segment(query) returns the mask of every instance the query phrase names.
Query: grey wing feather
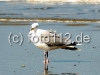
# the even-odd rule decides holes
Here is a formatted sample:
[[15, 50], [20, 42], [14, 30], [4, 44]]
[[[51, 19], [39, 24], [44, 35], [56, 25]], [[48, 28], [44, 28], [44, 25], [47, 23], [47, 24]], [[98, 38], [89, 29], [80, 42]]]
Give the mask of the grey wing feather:
[[58, 35], [55, 31], [51, 30], [47, 30], [46, 32], [41, 34], [42, 36], [42, 37], [41, 41], [45, 43], [49, 46], [60, 46], [67, 45], [71, 44], [71, 41], [69, 39], [67, 42], [67, 38], [63, 38], [63, 37]]

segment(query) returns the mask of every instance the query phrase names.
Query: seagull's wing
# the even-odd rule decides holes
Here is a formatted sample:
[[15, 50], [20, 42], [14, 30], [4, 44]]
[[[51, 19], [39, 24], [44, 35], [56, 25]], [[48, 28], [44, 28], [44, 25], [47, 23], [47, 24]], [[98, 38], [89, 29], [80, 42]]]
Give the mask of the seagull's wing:
[[62, 46], [71, 44], [71, 41], [69, 40], [66, 39], [68, 38], [63, 38], [63, 37], [56, 33], [56, 31], [52, 30], [47, 30], [41, 34], [42, 38], [41, 36], [41, 41], [48, 45], [49, 46]]

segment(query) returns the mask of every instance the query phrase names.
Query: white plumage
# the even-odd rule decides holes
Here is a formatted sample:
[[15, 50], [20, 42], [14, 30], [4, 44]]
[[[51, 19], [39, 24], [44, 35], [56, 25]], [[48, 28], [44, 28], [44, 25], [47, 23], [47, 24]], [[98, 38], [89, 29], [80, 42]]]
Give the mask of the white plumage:
[[[59, 36], [54, 36], [54, 34], [57, 35], [57, 33], [55, 31], [51, 30], [38, 29], [39, 24], [38, 23], [34, 23], [31, 25], [32, 27], [28, 35], [28, 36], [32, 43], [33, 41], [34, 45], [43, 50], [44, 50], [45, 60], [44, 62], [46, 63], [49, 62], [48, 59], [48, 51], [52, 50], [59, 49], [59, 48], [67, 50], [67, 49], [72, 50], [80, 50], [77, 48], [73, 46], [77, 45], [77, 42], [71, 42], [70, 40], [68, 41], [64, 41], [68, 38], [62, 38], [63, 41], [61, 43], [60, 38]], [[49, 39], [49, 42], [46, 41]], [[56, 38], [56, 42], [54, 41]], [[45, 38], [45, 42], [44, 40]], [[46, 57], [47, 55], [47, 59]]]

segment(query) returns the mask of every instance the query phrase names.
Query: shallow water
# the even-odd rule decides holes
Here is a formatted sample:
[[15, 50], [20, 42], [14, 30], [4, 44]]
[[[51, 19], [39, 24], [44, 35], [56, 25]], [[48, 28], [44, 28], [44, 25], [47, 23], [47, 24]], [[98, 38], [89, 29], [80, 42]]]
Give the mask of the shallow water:
[[[42, 61], [44, 60], [43, 55], [43, 51], [34, 46], [33, 44], [28, 42], [28, 40], [27, 35], [30, 29], [32, 23], [37, 21], [11, 21], [5, 22], [1, 21], [0, 24], [0, 68], [0, 75], [48, 75], [73, 75], [99, 75], [100, 71], [100, 58], [99, 60], [100, 54], [100, 45], [99, 47], [100, 42], [99, 40], [100, 34], [99, 36], [100, 28], [100, 23], [92, 22], [77, 22], [79, 23], [73, 22], [39, 22], [40, 26], [40, 28], [47, 29], [53, 29], [57, 31], [59, 33], [67, 33], [65, 32], [71, 33], [72, 37], [71, 36], [71, 40], [75, 41], [77, 35], [81, 35], [81, 31], [83, 33], [83, 37], [85, 35], [89, 35], [89, 37], [91, 37], [90, 43], [87, 44], [83, 42], [82, 46], [79, 46], [77, 47], [81, 49], [81, 51], [68, 51], [60, 49], [59, 50], [51, 51], [49, 53], [49, 58], [50, 62], [48, 66], [48, 71], [44, 71], [44, 65]], [[9, 17], [13, 18], [14, 17], [23, 17], [27, 18], [32, 17], [57, 17], [55, 16], [63, 17], [76, 18], [76, 19], [80, 18], [93, 19], [99, 19], [99, 11], [95, 11], [97, 10], [99, 10], [99, 5], [90, 4], [77, 4], [53, 5], [43, 5], [45, 4], [40, 5], [22, 4], [16, 3], [18, 4], [14, 4], [3, 2], [1, 2], [0, 5], [0, 13], [1, 13], [0, 17], [8, 18]], [[20, 37], [15, 39], [20, 41], [18, 42], [20, 43], [14, 43], [13, 41], [13, 37], [17, 35]], [[12, 33], [11, 40], [12, 46], [10, 45], [8, 37], [9, 37], [10, 33]], [[21, 37], [20, 33], [22, 34], [24, 39], [22, 44], [20, 47]], [[46, 6], [52, 7], [53, 8], [47, 9], [41, 9], [41, 6], [45, 7]], [[76, 13], [81, 13], [87, 13], [85, 14], [77, 14], [76, 16]], [[23, 13], [28, 15], [22, 15]], [[66, 11], [67, 13], [69, 15], [66, 15]], [[63, 15], [58, 15], [62, 13]], [[34, 6], [35, 8], [34, 10], [33, 8]], [[92, 10], [96, 10], [94, 11], [90, 11]], [[29, 9], [29, 8], [31, 8], [33, 9]], [[6, 8], [4, 9], [1, 8]], [[50, 15], [47, 14], [52, 14]], [[25, 65], [24, 67], [22, 66]], [[37, 7], [38, 5], [38, 9]], [[4, 12], [4, 16], [3, 14]]]
[[81, 4], [83, 3], [77, 4], [72, 4], [68, 3], [60, 4], [61, 3], [57, 4], [59, 3], [51, 4], [45, 4], [47, 3], [43, 4], [42, 3], [40, 4], [34, 4], [22, 2], [23, 3], [19, 2], [0, 2], [0, 18], [69, 18], [73, 19], [71, 18], [76, 19], [100, 19], [100, 17], [97, 16], [100, 16], [100, 4]]

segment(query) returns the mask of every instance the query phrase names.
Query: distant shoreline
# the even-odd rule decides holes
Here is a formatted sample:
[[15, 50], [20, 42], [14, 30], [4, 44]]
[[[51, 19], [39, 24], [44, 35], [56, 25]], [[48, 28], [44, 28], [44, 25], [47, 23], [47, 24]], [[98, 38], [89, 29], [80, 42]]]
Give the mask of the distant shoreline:
[[100, 19], [76, 19], [62, 18], [0, 18], [0, 22], [4, 22], [15, 21], [31, 21], [44, 22], [100, 22]]

